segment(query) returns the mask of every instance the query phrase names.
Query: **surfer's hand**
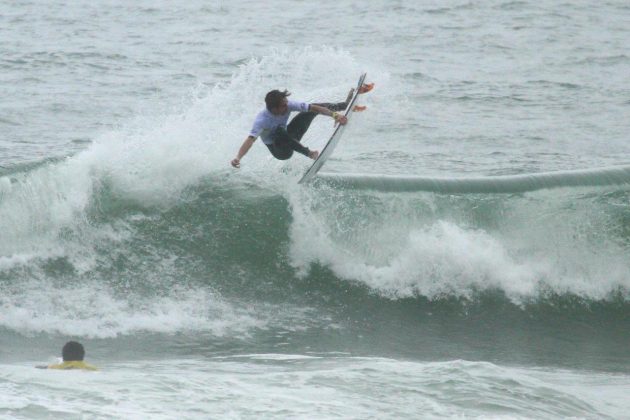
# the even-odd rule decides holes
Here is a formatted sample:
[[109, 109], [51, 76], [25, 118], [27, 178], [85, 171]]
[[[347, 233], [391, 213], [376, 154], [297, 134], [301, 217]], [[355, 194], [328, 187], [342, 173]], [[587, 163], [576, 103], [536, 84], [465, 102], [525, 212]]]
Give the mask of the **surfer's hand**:
[[332, 115], [331, 115], [335, 122], [336, 123], [340, 123], [338, 124], [345, 125], [347, 122], [347, 117], [344, 115], [340, 114], [336, 112], [333, 112]]
[[315, 151], [317, 150], [313, 151], [309, 151], [309, 158], [316, 160], [319, 156], [319, 151]]
[[240, 160], [239, 158], [235, 158], [231, 161], [231, 165], [235, 168], [239, 168], [240, 166]]

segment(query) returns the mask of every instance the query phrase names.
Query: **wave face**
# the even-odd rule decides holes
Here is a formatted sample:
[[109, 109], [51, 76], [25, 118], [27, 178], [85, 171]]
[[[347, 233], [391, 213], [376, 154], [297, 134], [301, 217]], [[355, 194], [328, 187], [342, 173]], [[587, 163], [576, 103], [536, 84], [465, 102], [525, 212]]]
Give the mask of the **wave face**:
[[[261, 146], [253, 148], [240, 172], [226, 165], [251, 118], [265, 90], [258, 81], [263, 74], [277, 74], [265, 86], [287, 78], [297, 87], [309, 85], [297, 69], [322, 60], [335, 60], [339, 74], [358, 75], [360, 68], [344, 51], [304, 51], [292, 56], [283, 52], [243, 65], [228, 84], [208, 90], [172, 115], [138, 119], [122, 129], [108, 133], [73, 157], [3, 174], [0, 180], [0, 305], [3, 309], [0, 328], [19, 335], [56, 334], [103, 338], [147, 333], [200, 335], [242, 344], [254, 340], [258, 350], [280, 331], [293, 337], [290, 344], [302, 348], [338, 348], [365, 336], [365, 350], [381, 346], [386, 352], [417, 356], [422, 337], [433, 337], [432, 344], [423, 343], [422, 355], [433, 357], [454, 352], [448, 342], [471, 340], [473, 350], [481, 352], [492, 335], [497, 356], [541, 330], [591, 342], [595, 336], [612, 358], [622, 363], [627, 341], [618, 335], [627, 325], [630, 291], [630, 214], [628, 185], [572, 187], [515, 194], [463, 194], [339, 188], [332, 183], [318, 182], [305, 186], [296, 184], [308, 162], [296, 159], [286, 163], [271, 160]], [[318, 83], [327, 89], [300, 92], [303, 97], [320, 98], [343, 92], [351, 81], [333, 76]], [[564, 360], [578, 360], [579, 349], [565, 344]], [[314, 125], [313, 133], [324, 138], [331, 128], [322, 122]]]

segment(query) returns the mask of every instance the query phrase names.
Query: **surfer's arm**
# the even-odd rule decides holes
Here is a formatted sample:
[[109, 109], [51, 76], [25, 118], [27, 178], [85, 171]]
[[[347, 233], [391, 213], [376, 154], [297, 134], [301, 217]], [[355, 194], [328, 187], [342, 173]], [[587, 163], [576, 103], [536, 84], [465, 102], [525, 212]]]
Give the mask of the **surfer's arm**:
[[347, 118], [343, 115], [333, 111], [320, 105], [310, 104], [309, 111], [328, 116], [332, 117], [334, 120], [344, 126], [347, 122]]
[[248, 136], [243, 143], [240, 148], [236, 157], [236, 158], [231, 161], [231, 165], [236, 168], [240, 167], [240, 159], [242, 159], [247, 153], [253, 144], [256, 139], [256, 138], [252, 136]]

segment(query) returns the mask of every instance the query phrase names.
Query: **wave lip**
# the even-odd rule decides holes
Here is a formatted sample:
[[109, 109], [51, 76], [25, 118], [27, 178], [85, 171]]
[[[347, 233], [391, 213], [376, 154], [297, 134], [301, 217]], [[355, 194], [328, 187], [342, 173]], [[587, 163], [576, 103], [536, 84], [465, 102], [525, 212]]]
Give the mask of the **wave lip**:
[[630, 184], [630, 165], [604, 168], [562, 171], [487, 177], [449, 178], [413, 176], [405, 175], [388, 175], [319, 173], [318, 179], [328, 183], [340, 185], [344, 187], [356, 189], [366, 189], [387, 192], [415, 192], [422, 191], [426, 192], [468, 194], [485, 193], [519, 193], [553, 188], [568, 187], [601, 186]]

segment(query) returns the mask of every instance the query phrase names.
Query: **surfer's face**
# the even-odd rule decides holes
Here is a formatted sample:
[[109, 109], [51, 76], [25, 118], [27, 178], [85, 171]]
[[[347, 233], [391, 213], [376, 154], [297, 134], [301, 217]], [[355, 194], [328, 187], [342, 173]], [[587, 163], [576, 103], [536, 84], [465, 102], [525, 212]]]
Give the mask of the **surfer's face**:
[[272, 113], [275, 115], [281, 115], [285, 114], [288, 110], [288, 100], [284, 97], [281, 104], [276, 107], [272, 108]]

